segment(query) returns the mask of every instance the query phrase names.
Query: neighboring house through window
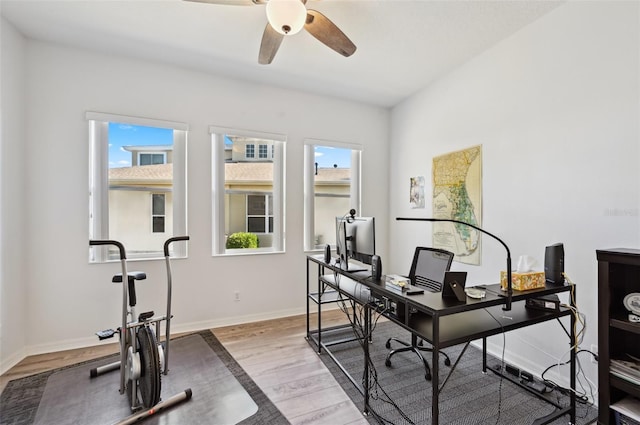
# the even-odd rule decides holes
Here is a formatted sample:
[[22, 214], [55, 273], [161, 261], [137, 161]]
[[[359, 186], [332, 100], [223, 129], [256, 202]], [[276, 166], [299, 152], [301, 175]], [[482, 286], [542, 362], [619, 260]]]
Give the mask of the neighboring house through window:
[[310, 251], [322, 248], [326, 243], [335, 248], [336, 228], [336, 217], [341, 217], [348, 213], [350, 209], [355, 209], [357, 215], [362, 215], [360, 208], [360, 188], [361, 146], [356, 144], [313, 140], [306, 140], [305, 145], [304, 180], [305, 201], [304, 206], [304, 249]]
[[[281, 135], [211, 127], [212, 141], [212, 167], [213, 255], [267, 252], [284, 252], [284, 159], [285, 137]], [[226, 249], [226, 237], [239, 232], [248, 232], [256, 234], [259, 240], [259, 248]], [[255, 152], [256, 144], [258, 148], [258, 158], [248, 155]]]
[[[165, 240], [172, 236], [186, 235], [186, 137], [188, 128], [186, 124], [149, 119], [89, 112], [86, 116], [89, 123], [90, 135], [90, 239], [115, 239], [125, 246], [128, 258], [163, 258], [163, 245]], [[119, 259], [116, 247], [92, 248], [90, 259], [93, 263]], [[172, 244], [174, 256], [186, 256], [186, 243]]]

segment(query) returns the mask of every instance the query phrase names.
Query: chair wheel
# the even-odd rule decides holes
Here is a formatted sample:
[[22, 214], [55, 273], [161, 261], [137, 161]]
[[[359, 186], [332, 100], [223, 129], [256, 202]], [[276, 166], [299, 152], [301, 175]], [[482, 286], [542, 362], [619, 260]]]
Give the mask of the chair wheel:
[[446, 366], [450, 366], [451, 364], [451, 363], [450, 359], [446, 358], [444, 362], [444, 363]]
[[431, 378], [431, 374], [432, 373], [428, 372], [425, 374], [425, 378], [427, 381], [431, 381], [432, 377]]
[[385, 345], [386, 348], [388, 349], [392, 348], [391, 347], [390, 341], [387, 341]]
[[386, 359], [385, 362], [385, 366], [390, 367], [391, 367], [391, 363], [390, 359]]

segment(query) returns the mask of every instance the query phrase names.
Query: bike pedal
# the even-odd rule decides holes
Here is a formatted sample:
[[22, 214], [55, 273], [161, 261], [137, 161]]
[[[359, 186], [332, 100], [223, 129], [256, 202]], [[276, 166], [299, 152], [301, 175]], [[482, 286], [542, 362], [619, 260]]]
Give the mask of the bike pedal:
[[104, 330], [96, 332], [96, 334], [99, 338], [99, 340], [102, 340], [107, 339], [113, 337], [116, 332], [112, 329], [106, 329], [108, 330]]

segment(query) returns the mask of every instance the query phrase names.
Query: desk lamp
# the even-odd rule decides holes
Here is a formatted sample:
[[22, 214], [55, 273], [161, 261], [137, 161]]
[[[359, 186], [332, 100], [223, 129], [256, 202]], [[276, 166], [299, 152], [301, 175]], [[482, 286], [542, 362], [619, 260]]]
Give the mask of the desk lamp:
[[396, 220], [401, 221], [417, 221], [440, 222], [447, 222], [456, 223], [468, 226], [495, 239], [506, 249], [507, 255], [507, 293], [505, 305], [502, 310], [511, 311], [512, 297], [513, 292], [512, 287], [512, 280], [511, 257], [509, 248], [502, 240], [493, 234], [474, 225], [465, 222], [452, 219], [428, 218], [407, 218], [397, 217]]

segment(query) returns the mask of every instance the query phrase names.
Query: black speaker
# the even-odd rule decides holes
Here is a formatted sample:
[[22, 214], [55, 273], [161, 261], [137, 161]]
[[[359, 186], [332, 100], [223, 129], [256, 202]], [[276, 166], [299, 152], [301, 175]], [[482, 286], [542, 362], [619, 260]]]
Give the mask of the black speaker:
[[545, 273], [545, 279], [547, 283], [554, 284], [564, 284], [564, 248], [562, 243], [558, 243], [546, 247], [545, 252], [545, 263], [544, 267]]
[[374, 280], [378, 280], [381, 278], [382, 274], [382, 265], [380, 256], [376, 255], [373, 255], [371, 259], [371, 267], [372, 277]]
[[330, 263], [331, 257], [331, 248], [329, 244], [326, 244], [324, 250], [324, 262], [328, 264]]

